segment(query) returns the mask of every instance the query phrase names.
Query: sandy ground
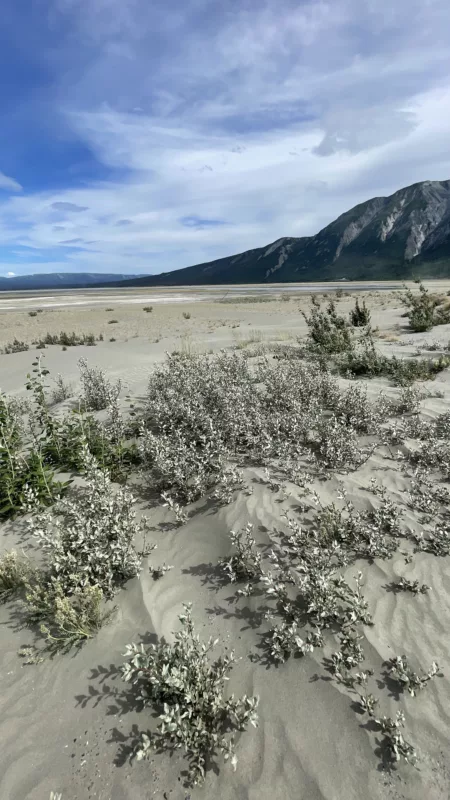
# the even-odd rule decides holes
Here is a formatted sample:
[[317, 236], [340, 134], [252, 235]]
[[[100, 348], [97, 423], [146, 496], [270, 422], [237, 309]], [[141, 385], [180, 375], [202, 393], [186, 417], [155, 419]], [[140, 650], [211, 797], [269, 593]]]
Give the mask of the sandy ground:
[[[450, 559], [419, 553], [409, 565], [399, 551], [392, 560], [363, 564], [364, 590], [375, 624], [365, 631], [367, 661], [379, 676], [383, 660], [404, 652], [425, 669], [436, 659], [445, 675], [434, 680], [417, 698], [401, 698], [410, 737], [419, 753], [417, 768], [402, 764], [394, 773], [383, 771], [375, 754], [377, 737], [354, 710], [349, 695], [323, 670], [323, 652], [268, 669], [248, 656], [257, 651], [260, 637], [255, 599], [232, 602], [233, 588], [215, 580], [217, 559], [230, 553], [229, 531], [252, 523], [260, 541], [268, 545], [282, 514], [302, 500], [299, 488], [288, 483], [289, 498], [270, 490], [263, 478], [263, 469], [247, 469], [245, 479], [253, 494], [240, 493], [230, 505], [218, 507], [201, 500], [191, 508], [188, 524], [167, 530], [172, 514], [166, 509], [141, 507], [148, 516], [158, 545], [158, 561], [173, 564], [175, 568], [156, 583], [145, 569], [118, 597], [118, 613], [77, 655], [61, 657], [25, 668], [16, 651], [33, 640], [29, 630], [17, 630], [9, 603], [0, 607], [0, 800], [48, 800], [51, 789], [62, 792], [64, 800], [175, 800], [220, 798], [226, 800], [449, 800], [450, 790], [448, 751], [450, 740]], [[126, 686], [117, 674], [127, 642], [172, 635], [182, 603], [192, 601], [201, 636], [217, 635], [243, 658], [232, 674], [231, 691], [260, 695], [259, 729], [240, 735], [237, 748], [239, 761], [236, 773], [221, 764], [217, 774], [209, 772], [204, 787], [186, 791], [179, 779], [181, 759], [155, 755], [151, 762], [129, 765], [130, 738], [147, 726], [148, 711], [137, 713], [126, 694]], [[120, 375], [133, 398], [144, 395], [150, 370], [172, 350], [186, 348], [205, 350], [289, 340], [306, 332], [300, 311], [309, 302], [305, 298], [288, 302], [222, 305], [209, 302], [159, 305], [149, 315], [136, 305], [122, 305], [110, 313], [98, 307], [47, 310], [33, 319], [22, 311], [9, 310], [0, 315], [0, 346], [16, 337], [30, 342], [47, 331], [73, 330], [105, 334], [96, 348], [52, 346], [43, 351], [50, 372], [76, 381], [78, 358], [83, 355], [115, 377]], [[450, 326], [442, 326], [425, 335], [406, 333], [396, 292], [373, 292], [366, 300], [373, 310], [373, 324], [380, 327], [380, 348], [403, 355], [437, 339], [446, 345], [450, 338]], [[405, 476], [377, 453], [358, 471], [316, 484], [323, 502], [333, 502], [341, 479], [356, 507], [370, 508], [371, 495], [364, 490], [373, 476], [388, 489], [390, 497], [404, 507]], [[25, 375], [37, 351], [0, 356], [0, 389], [22, 394]], [[426, 387], [431, 395], [421, 403], [425, 418], [450, 409], [450, 373], [449, 369]], [[427, 583], [432, 591], [418, 597], [388, 592], [382, 587], [401, 576]], [[21, 521], [4, 524], [0, 530], [0, 550], [25, 545]], [[395, 715], [397, 699], [384, 689], [381, 713]], [[338, 307], [345, 311], [353, 301], [343, 297]], [[380, 384], [371, 382], [370, 390], [376, 392]]]

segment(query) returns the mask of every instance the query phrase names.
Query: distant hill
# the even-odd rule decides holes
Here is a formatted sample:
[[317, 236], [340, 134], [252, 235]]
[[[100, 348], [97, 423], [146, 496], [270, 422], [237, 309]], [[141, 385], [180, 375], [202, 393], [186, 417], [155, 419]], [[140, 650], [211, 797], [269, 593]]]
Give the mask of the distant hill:
[[121, 286], [163, 286], [240, 283], [301, 282], [336, 280], [375, 280], [404, 279], [412, 277], [450, 277], [450, 180], [421, 182], [400, 190], [388, 197], [373, 198], [344, 213], [315, 236], [298, 238], [289, 237], [281, 238], [271, 244], [236, 255], [158, 275], [139, 277], [123, 281]]
[[117, 274], [83, 273], [52, 273], [48, 274], [36, 274], [6, 278], [0, 277], [0, 291], [31, 290], [45, 290], [79, 288], [88, 288], [104, 282], [120, 282], [125, 279], [129, 279], [137, 276]]

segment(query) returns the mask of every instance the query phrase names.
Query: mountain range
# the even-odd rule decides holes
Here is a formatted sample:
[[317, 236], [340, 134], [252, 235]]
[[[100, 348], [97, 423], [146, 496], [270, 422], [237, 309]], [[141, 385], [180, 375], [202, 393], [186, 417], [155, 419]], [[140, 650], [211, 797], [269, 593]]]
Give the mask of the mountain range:
[[125, 281], [124, 285], [153, 286], [243, 283], [299, 282], [338, 280], [375, 280], [404, 279], [412, 277], [450, 277], [450, 180], [416, 183], [387, 197], [377, 197], [358, 205], [340, 216], [314, 236], [297, 238], [293, 237], [280, 238], [271, 244], [236, 255], [174, 271]]
[[[127, 277], [119, 282], [119, 276], [83, 275], [30, 276], [0, 280], [0, 288], [70, 288], [89, 285], [122, 287], [295, 282], [342, 280], [383, 280], [422, 277], [450, 277], [450, 180], [420, 182], [399, 190], [388, 197], [376, 197], [358, 205], [344, 213], [314, 236], [281, 238], [266, 246], [209, 262], [155, 275]], [[17, 283], [32, 279], [36, 284], [18, 287]], [[47, 285], [38, 282], [47, 279]], [[55, 283], [49, 285], [51, 277]]]
[[34, 274], [21, 276], [5, 277], [0, 277], [0, 291], [36, 290], [85, 288], [89, 288], [104, 282], [120, 282], [126, 278], [131, 280], [134, 276], [121, 274], [83, 273], [51, 273], [47, 274]]

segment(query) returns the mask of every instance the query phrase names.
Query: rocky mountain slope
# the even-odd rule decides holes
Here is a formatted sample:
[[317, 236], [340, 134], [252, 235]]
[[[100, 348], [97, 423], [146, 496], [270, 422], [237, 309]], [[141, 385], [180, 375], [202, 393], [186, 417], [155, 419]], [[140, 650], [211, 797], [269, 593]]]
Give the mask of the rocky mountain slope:
[[450, 180], [421, 182], [400, 190], [388, 197], [377, 197], [358, 205], [341, 216], [314, 236], [298, 238], [284, 237], [267, 246], [232, 256], [170, 272], [125, 281], [123, 285], [187, 285], [225, 283], [313, 281], [348, 279], [395, 279], [415, 276], [446, 277], [450, 276]]

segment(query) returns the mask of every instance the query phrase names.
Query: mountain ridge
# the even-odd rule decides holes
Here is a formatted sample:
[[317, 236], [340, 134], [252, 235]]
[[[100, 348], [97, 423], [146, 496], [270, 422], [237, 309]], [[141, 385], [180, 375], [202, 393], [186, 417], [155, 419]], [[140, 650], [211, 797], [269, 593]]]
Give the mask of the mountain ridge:
[[308, 237], [282, 237], [265, 246], [189, 267], [123, 282], [122, 286], [163, 286], [240, 283], [297, 282], [340, 280], [375, 280], [406, 279], [420, 275], [424, 277], [450, 277], [450, 180], [419, 182], [398, 190], [390, 196], [372, 198], [345, 212], [315, 235]]
[[[100, 275], [93, 273], [74, 274], [60, 273], [55, 275], [0, 279], [0, 290], [13, 290], [17, 288], [105, 288], [165, 286], [303, 282], [343, 280], [376, 280], [405, 279], [419, 277], [450, 277], [450, 180], [438, 181], [426, 180], [403, 188], [386, 197], [374, 197], [349, 209], [315, 235], [306, 237], [282, 237], [264, 246], [199, 264], [155, 275], [131, 276]], [[15, 284], [28, 281], [28, 285], [19, 287]], [[38, 279], [48, 279], [45, 287]]]

